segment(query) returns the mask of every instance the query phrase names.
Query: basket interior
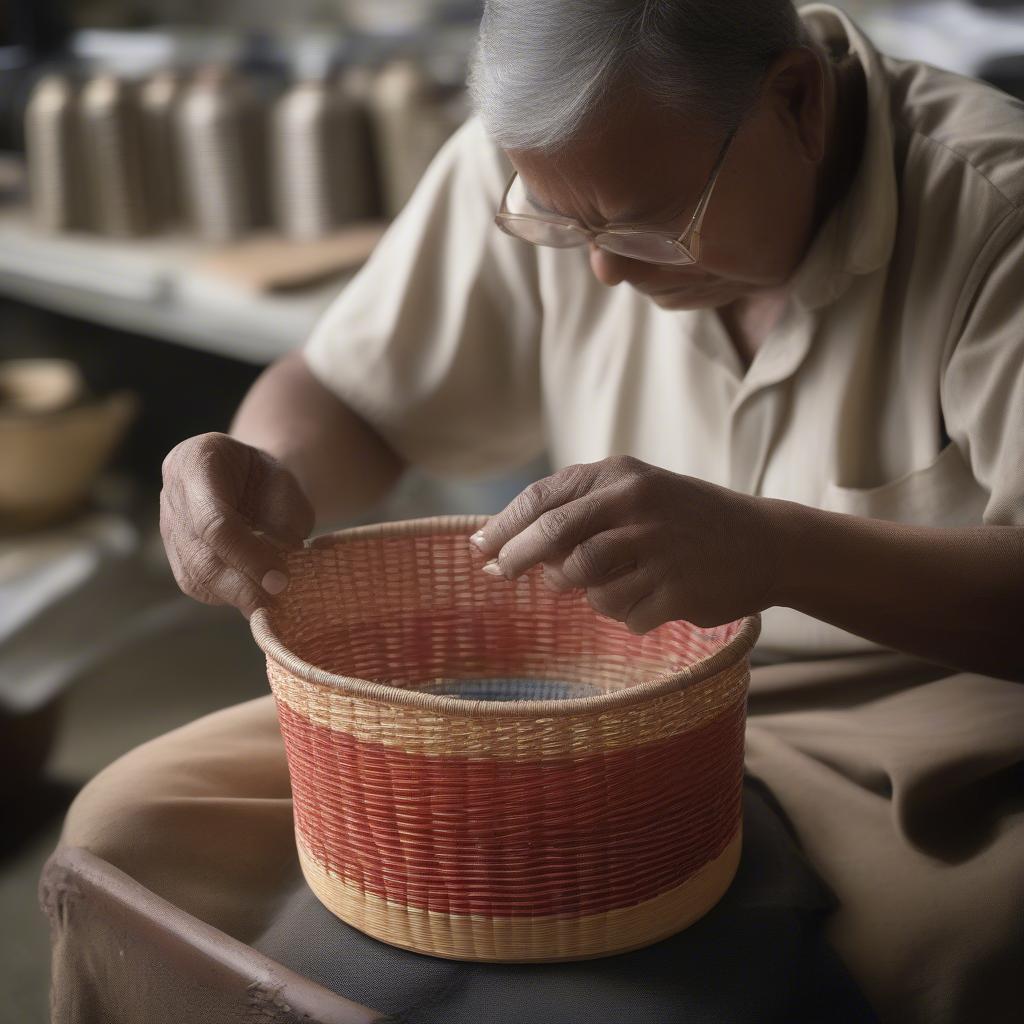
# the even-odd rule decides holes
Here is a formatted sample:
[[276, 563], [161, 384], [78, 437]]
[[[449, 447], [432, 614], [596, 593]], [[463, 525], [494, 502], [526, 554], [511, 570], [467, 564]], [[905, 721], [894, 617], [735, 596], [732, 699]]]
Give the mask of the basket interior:
[[413, 683], [410, 687], [424, 692], [464, 699], [489, 701], [544, 700], [565, 700], [595, 696], [606, 691], [599, 685], [593, 683], [541, 678], [486, 678], [474, 679], [449, 677], [421, 683]]
[[288, 557], [292, 583], [271, 610], [271, 628], [286, 648], [302, 660], [331, 674], [475, 700], [563, 699], [599, 695], [678, 671], [718, 651], [742, 628], [741, 620], [708, 629], [677, 620], [639, 637], [622, 624], [595, 613], [581, 591], [557, 593], [547, 587], [539, 567], [514, 581], [499, 580], [481, 571], [484, 560], [463, 532], [414, 533], [396, 532], [322, 540]]

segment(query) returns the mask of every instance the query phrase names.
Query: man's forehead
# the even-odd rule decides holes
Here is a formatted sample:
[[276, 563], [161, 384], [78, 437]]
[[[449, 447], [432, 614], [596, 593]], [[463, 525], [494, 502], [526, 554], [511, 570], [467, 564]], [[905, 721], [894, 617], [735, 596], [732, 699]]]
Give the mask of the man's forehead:
[[[652, 222], [669, 211], [650, 196], [637, 198], [635, 194], [631, 197], [632, 206], [628, 203], [616, 204], [606, 204], [616, 211], [605, 218], [608, 223], [618, 222], [623, 223], [633, 222], [637, 223]], [[553, 209], [545, 204], [543, 200], [536, 196], [524, 178], [520, 177], [520, 181], [527, 199], [538, 211], [555, 216], [573, 216], [565, 211]]]
[[510, 151], [506, 154], [519, 174], [521, 186], [526, 196], [540, 211], [598, 222], [654, 223], [676, 213], [687, 201], [695, 199], [714, 156], [707, 143], [706, 133], [677, 131], [632, 138], [627, 144], [616, 137], [619, 133], [610, 128], [597, 138], [582, 139], [551, 153], [536, 151]]

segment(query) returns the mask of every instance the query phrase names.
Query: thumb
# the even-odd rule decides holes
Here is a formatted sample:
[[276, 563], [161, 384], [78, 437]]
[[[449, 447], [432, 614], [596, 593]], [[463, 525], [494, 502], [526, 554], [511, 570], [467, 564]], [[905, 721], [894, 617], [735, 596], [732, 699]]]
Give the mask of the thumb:
[[315, 526], [315, 510], [293, 473], [265, 453], [261, 452], [259, 471], [251, 475], [244, 503], [246, 515], [253, 527], [288, 546], [297, 547], [309, 536]]

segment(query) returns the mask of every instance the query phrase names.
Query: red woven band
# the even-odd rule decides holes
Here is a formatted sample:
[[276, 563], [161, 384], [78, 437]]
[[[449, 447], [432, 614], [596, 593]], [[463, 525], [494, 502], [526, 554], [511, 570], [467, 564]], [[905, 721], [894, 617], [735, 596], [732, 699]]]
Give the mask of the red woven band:
[[585, 757], [528, 761], [410, 755], [394, 747], [363, 742], [310, 721], [279, 700], [278, 709], [290, 764], [297, 831], [314, 859], [348, 883], [395, 903], [441, 913], [497, 916], [586, 915], [637, 904], [677, 886], [723, 850], [736, 831], [740, 817], [745, 701], [741, 700], [706, 725], [664, 741]]

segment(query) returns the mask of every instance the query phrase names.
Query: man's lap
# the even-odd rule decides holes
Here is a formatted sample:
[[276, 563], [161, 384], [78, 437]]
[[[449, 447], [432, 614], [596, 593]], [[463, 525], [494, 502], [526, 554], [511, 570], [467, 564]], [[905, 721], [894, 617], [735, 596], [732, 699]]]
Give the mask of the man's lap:
[[[1022, 693], [997, 680], [959, 676], [893, 656], [764, 667], [753, 671], [748, 764], [780, 800], [812, 862], [840, 898], [829, 923], [833, 943], [885, 1016], [903, 1020], [960, 1020], [970, 1005], [974, 1021], [997, 1020], [996, 1009], [1016, 984], [1004, 966], [1020, 936], [1022, 819], [1011, 793], [1000, 797], [989, 783], [1014, 759], [1013, 731]], [[287, 769], [272, 699], [268, 696], [209, 716], [138, 748], [104, 771], [83, 790], [68, 815], [62, 843], [87, 848], [182, 909], [243, 942], [271, 942], [276, 926], [300, 910], [304, 892], [295, 856]], [[974, 790], [989, 801], [986, 809], [973, 800], [974, 820], [960, 821], [960, 848], [951, 850], [948, 828], [929, 836], [926, 810], [949, 810], [950, 777], [966, 779], [969, 749], [984, 748]], [[941, 742], [967, 744], [963, 750], [932, 750]], [[990, 1015], [984, 1007], [983, 980], [994, 1007]], [[915, 718], [932, 742], [918, 742]], [[969, 918], [975, 899], [980, 921]]]

